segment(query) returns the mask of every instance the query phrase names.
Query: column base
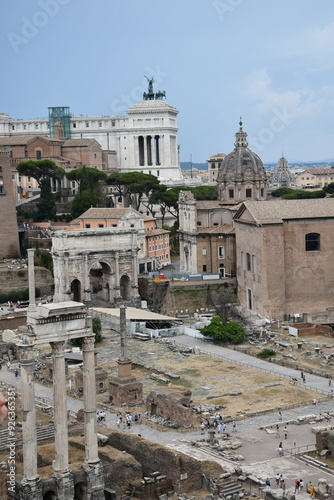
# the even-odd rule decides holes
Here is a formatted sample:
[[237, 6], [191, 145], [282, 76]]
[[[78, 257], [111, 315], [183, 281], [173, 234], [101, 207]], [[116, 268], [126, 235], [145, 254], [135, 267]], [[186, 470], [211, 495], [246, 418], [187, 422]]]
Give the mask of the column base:
[[84, 462], [83, 467], [86, 473], [87, 495], [87, 500], [105, 500], [104, 489], [104, 478], [102, 465], [99, 459], [98, 461], [93, 463], [91, 462]]
[[37, 476], [37, 477], [33, 479], [29, 479], [23, 478], [20, 485], [20, 500], [29, 500], [34, 499], [39, 500], [43, 500], [42, 489], [42, 485], [39, 476]]
[[56, 481], [57, 491], [57, 500], [73, 500], [74, 496], [74, 489], [73, 476], [72, 471], [68, 470], [61, 472], [54, 472], [53, 475]]

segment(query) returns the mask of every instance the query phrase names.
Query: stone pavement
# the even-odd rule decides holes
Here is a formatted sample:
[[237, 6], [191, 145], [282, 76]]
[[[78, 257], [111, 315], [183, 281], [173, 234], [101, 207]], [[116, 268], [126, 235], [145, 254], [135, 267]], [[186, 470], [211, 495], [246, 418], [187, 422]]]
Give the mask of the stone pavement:
[[[295, 479], [303, 478], [305, 485], [311, 481], [317, 486], [318, 478], [325, 478], [330, 483], [334, 483], [334, 476], [319, 470], [302, 462], [295, 458], [287, 456], [279, 457], [277, 452], [278, 442], [282, 439], [284, 449], [315, 444], [315, 435], [311, 431], [311, 424], [298, 425], [288, 424], [288, 439], [276, 438], [274, 432], [269, 433], [258, 428], [265, 425], [275, 426], [278, 422], [282, 430], [282, 423], [277, 421], [278, 414], [274, 413], [245, 419], [237, 422], [237, 432], [233, 437], [241, 441], [242, 446], [235, 451], [244, 457], [243, 461], [239, 463], [225, 460], [211, 451], [192, 446], [190, 442], [204, 439], [199, 430], [183, 433], [172, 430], [162, 432], [143, 424], [133, 424], [130, 429], [123, 429], [127, 433], [139, 434], [144, 438], [164, 445], [176, 450], [181, 451], [201, 460], [215, 460], [228, 470], [233, 470], [239, 465], [244, 473], [254, 474], [263, 480], [267, 477], [271, 478], [272, 489], [275, 489], [274, 475], [278, 472], [284, 476], [288, 491], [292, 491]], [[300, 374], [295, 370], [266, 362], [239, 352], [212, 344], [205, 340], [186, 336], [173, 337], [177, 345], [197, 346], [206, 353], [221, 356], [233, 362], [242, 363], [260, 370], [269, 370], [276, 375], [283, 375], [299, 378]], [[309, 414], [330, 412], [334, 412], [334, 400], [328, 402], [317, 404], [316, 409], [312, 406], [296, 408], [282, 412], [283, 422], [293, 420], [298, 416]], [[14, 378], [15, 364], [12, 364], [12, 368], [8, 371], [5, 365], [0, 372], [0, 381], [11, 384], [20, 390], [20, 377]], [[322, 390], [328, 393], [328, 381], [318, 376], [308, 374], [308, 385], [314, 390]], [[106, 423], [98, 424], [99, 432], [108, 433], [107, 428], [116, 429], [116, 414], [108, 411]], [[36, 396], [53, 400], [53, 389], [35, 382]], [[67, 397], [68, 409], [76, 412], [83, 407], [83, 401], [77, 398]], [[231, 423], [226, 430], [231, 431]], [[305, 495], [299, 495], [300, 500]]]

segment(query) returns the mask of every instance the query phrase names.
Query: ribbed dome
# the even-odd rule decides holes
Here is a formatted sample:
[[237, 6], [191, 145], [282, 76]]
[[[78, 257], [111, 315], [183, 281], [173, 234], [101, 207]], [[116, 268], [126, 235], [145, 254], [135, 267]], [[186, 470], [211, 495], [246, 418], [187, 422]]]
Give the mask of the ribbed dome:
[[249, 180], [253, 178], [257, 180], [260, 178], [266, 179], [266, 172], [262, 161], [259, 156], [248, 148], [247, 133], [242, 130], [242, 122], [240, 121], [240, 126], [239, 130], [236, 134], [235, 148], [231, 153], [226, 156], [222, 162], [218, 175], [218, 183], [226, 180], [230, 180], [234, 179], [239, 181], [245, 179]]
[[250, 199], [265, 199], [266, 195], [267, 175], [262, 161], [259, 156], [248, 148], [247, 133], [242, 130], [242, 121], [239, 122], [239, 130], [235, 135], [236, 137], [234, 150], [224, 158], [218, 173], [217, 180], [219, 188], [220, 198], [223, 201], [242, 201], [247, 198]]

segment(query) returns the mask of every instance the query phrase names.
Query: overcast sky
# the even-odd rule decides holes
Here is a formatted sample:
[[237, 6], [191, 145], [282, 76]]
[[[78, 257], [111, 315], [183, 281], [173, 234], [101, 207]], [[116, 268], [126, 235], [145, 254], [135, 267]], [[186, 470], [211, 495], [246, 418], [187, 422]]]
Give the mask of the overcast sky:
[[193, 162], [202, 162], [215, 153], [232, 151], [239, 120], [241, 115], [250, 146], [265, 162], [278, 160], [283, 151], [288, 161], [329, 159], [334, 157], [334, 0], [17, 0], [2, 2], [0, 23], [1, 31], [1, 110], [16, 119], [47, 117], [47, 106], [70, 106], [72, 115], [124, 115], [127, 107], [141, 100], [147, 85], [144, 75], [155, 78], [154, 90], [166, 90], [166, 102], [178, 109], [178, 141], [181, 146], [181, 161], [188, 161], [191, 153]]

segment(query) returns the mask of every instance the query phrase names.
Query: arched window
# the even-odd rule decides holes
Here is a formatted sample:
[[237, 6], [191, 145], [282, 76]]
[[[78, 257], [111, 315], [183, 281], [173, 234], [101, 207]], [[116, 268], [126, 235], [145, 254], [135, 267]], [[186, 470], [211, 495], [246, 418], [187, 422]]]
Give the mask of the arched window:
[[309, 233], [305, 235], [305, 250], [308, 251], [320, 251], [320, 234], [318, 233]]
[[42, 154], [41, 150], [36, 150], [36, 160], [41, 160], [42, 158]]

